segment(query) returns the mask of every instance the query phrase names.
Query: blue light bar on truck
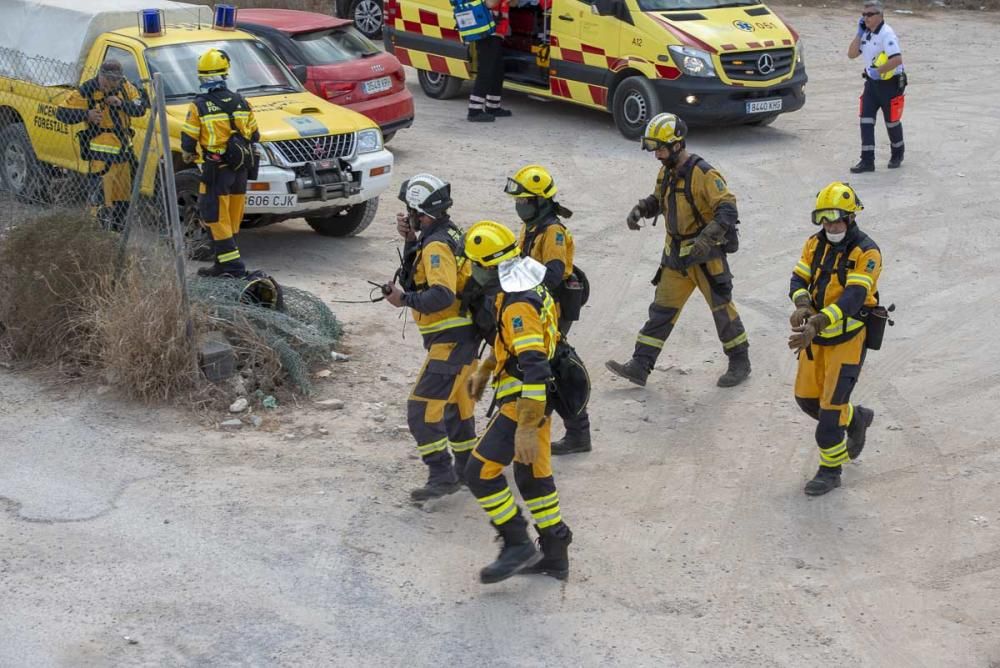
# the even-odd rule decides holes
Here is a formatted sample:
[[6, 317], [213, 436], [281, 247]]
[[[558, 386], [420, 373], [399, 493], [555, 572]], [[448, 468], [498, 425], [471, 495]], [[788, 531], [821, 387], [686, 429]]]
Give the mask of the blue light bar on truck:
[[156, 37], [161, 36], [165, 33], [165, 28], [164, 14], [162, 9], [146, 9], [138, 11], [139, 33], [144, 37]]
[[214, 14], [213, 27], [220, 30], [236, 30], [236, 17], [237, 11], [235, 6], [223, 4], [214, 5]]

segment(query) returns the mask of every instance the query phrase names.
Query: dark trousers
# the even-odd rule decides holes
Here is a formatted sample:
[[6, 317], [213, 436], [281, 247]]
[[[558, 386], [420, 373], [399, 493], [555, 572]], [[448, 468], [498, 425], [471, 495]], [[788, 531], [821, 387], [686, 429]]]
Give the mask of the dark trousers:
[[873, 163], [875, 156], [875, 127], [877, 112], [881, 110], [889, 138], [892, 158], [901, 158], [904, 151], [903, 129], [901, 123], [904, 99], [899, 75], [891, 79], [877, 81], [866, 79], [864, 89], [860, 99], [860, 128], [862, 148], [861, 153], [861, 160], [867, 163]]
[[473, 114], [479, 112], [499, 108], [504, 77], [503, 50], [503, 39], [495, 35], [478, 40], [475, 44], [477, 59], [477, 72], [469, 102], [469, 113]]

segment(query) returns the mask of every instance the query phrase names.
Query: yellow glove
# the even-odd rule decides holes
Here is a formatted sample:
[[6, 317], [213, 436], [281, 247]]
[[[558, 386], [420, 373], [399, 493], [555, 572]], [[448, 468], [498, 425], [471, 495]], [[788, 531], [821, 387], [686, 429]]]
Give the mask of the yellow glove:
[[516, 405], [517, 413], [517, 427], [515, 435], [515, 460], [524, 464], [532, 464], [538, 455], [539, 431], [545, 420], [545, 412], [546, 402], [531, 399], [519, 398]]
[[792, 328], [793, 334], [789, 337], [788, 344], [789, 348], [793, 350], [802, 350], [808, 348], [819, 331], [825, 328], [830, 324], [828, 316], [821, 312], [808, 318], [804, 324]]
[[496, 359], [491, 351], [489, 357], [481, 363], [478, 367], [467, 379], [467, 389], [471, 398], [477, 402], [481, 399], [484, 392], [490, 381], [492, 374], [496, 367]]

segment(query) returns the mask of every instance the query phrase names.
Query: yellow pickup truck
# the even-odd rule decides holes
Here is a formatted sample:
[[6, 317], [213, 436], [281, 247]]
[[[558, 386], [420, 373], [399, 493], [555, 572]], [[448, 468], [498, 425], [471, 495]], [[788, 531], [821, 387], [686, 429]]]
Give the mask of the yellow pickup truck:
[[[160, 0], [3, 0], [0, 9], [0, 45], [0, 187], [24, 199], [44, 199], [52, 180], [71, 173], [86, 174], [88, 168], [75, 135], [82, 128], [59, 122], [56, 110], [76, 86], [94, 75], [103, 61], [114, 58], [122, 64], [127, 79], [138, 86], [158, 72], [163, 81], [179, 203], [195, 256], [205, 254], [204, 247], [209, 238], [197, 219], [198, 171], [180, 159], [180, 133], [189, 104], [199, 89], [196, 61], [209, 47], [225, 49], [233, 63], [228, 86], [246, 96], [258, 119], [263, 153], [258, 178], [249, 184], [244, 229], [302, 216], [320, 235], [341, 236], [357, 234], [374, 219], [379, 195], [389, 187], [394, 156], [384, 148], [379, 126], [364, 116], [311, 95], [269, 47], [246, 32], [213, 28], [210, 20], [203, 21], [197, 6]], [[144, 34], [137, 22], [136, 7], [165, 7], [165, 25], [159, 35]], [[148, 112], [134, 122], [137, 148], [151, 116]], [[13, 22], [20, 25], [16, 32], [9, 29]], [[33, 39], [33, 27], [43, 36]], [[20, 5], [33, 7], [30, 15]]]

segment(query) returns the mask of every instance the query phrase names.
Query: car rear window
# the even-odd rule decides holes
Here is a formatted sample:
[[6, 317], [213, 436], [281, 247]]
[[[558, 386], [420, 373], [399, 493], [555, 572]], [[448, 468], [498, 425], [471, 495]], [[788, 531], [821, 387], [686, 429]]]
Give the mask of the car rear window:
[[380, 50], [374, 43], [352, 27], [298, 34], [292, 37], [301, 51], [307, 65], [320, 65], [344, 62], [377, 54]]

